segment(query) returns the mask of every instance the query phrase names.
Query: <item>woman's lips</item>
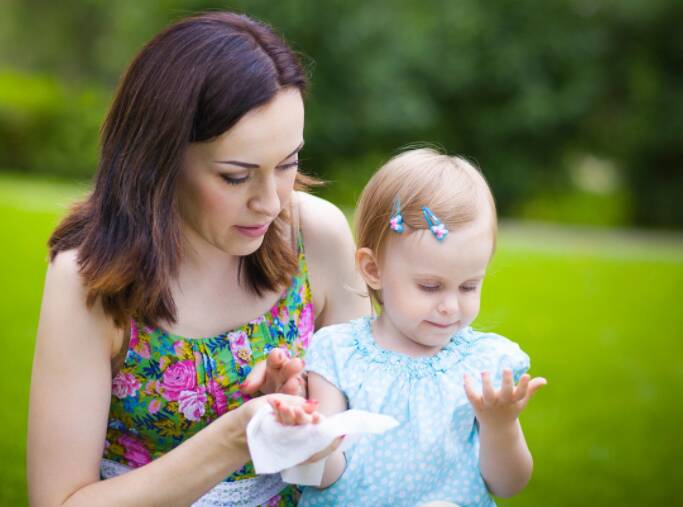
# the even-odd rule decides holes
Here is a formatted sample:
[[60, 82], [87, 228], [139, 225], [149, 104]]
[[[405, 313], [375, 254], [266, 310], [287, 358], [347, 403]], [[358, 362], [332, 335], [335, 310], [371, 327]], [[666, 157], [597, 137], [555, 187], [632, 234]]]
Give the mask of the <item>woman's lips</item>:
[[253, 238], [263, 236], [268, 230], [270, 223], [262, 225], [254, 226], [241, 226], [235, 225], [234, 227], [241, 233], [246, 236]]

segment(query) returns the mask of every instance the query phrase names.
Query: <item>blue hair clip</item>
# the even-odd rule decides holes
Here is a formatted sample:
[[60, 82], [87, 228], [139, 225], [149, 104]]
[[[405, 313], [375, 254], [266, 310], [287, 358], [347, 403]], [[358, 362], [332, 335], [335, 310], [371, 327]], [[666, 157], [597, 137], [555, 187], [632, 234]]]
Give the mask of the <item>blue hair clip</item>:
[[400, 211], [400, 199], [397, 197], [394, 202], [392, 212], [390, 219], [390, 228], [397, 233], [401, 234], [404, 230], [403, 218]]
[[423, 214], [431, 232], [438, 239], [436, 240], [442, 241], [447, 235], [449, 231], [433, 213], [428, 207], [424, 206], [422, 208]]

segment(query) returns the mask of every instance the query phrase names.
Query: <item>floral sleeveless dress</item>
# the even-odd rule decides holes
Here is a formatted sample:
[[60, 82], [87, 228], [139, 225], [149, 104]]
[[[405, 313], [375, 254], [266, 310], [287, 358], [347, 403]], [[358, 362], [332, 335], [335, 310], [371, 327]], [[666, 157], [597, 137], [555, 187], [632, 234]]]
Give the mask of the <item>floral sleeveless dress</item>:
[[[221, 415], [243, 404], [249, 397], [240, 392], [239, 387], [255, 363], [264, 359], [273, 348], [280, 348], [290, 356], [303, 357], [314, 330], [314, 313], [302, 240], [298, 237], [298, 270], [290, 285], [270, 311], [236, 329], [211, 337], [191, 339], [132, 323], [129, 344], [123, 366], [112, 380], [112, 395], [101, 475], [106, 478], [143, 465], [161, 456], [201, 430]], [[228, 493], [215, 488], [200, 505], [249, 505], [296, 506], [298, 492], [294, 487], [285, 485], [278, 477], [256, 476], [251, 463], [247, 463], [244, 467], [228, 477], [218, 486], [224, 486]], [[245, 493], [240, 492], [240, 485], [250, 485], [252, 503], [246, 502]], [[263, 502], [254, 504], [254, 489], [258, 490]]]

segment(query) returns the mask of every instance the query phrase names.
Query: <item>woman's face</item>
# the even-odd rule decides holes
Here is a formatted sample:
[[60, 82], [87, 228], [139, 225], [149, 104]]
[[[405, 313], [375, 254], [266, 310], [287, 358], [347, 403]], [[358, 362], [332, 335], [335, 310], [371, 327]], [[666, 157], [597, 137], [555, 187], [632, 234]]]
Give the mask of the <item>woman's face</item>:
[[270, 102], [248, 112], [231, 129], [212, 141], [190, 144], [186, 150], [178, 186], [178, 200], [184, 235], [195, 249], [201, 245], [208, 244], [230, 255], [242, 256], [250, 254], [259, 248], [270, 224], [288, 204], [298, 169], [298, 153], [303, 145], [304, 113], [303, 101], [298, 88], [288, 88], [279, 91]]

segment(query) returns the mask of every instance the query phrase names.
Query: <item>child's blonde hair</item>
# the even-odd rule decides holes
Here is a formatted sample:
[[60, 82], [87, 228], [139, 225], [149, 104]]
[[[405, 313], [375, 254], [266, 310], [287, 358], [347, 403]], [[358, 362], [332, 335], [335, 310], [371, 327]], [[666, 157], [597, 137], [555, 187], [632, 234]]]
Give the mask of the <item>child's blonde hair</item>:
[[[355, 228], [357, 247], [371, 249], [377, 260], [381, 259], [388, 235], [394, 233], [388, 226], [397, 197], [400, 202], [400, 210], [405, 225], [413, 229], [428, 229], [421, 207], [427, 206], [450, 231], [463, 224], [471, 222], [485, 214], [490, 216], [493, 237], [495, 242], [497, 223], [494, 199], [487, 183], [480, 171], [462, 157], [449, 156], [429, 147], [405, 151], [392, 158], [379, 169], [368, 182], [360, 196], [355, 215]], [[382, 305], [380, 293], [368, 286], [368, 293], [375, 303]]]

